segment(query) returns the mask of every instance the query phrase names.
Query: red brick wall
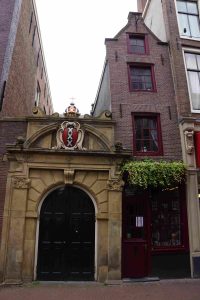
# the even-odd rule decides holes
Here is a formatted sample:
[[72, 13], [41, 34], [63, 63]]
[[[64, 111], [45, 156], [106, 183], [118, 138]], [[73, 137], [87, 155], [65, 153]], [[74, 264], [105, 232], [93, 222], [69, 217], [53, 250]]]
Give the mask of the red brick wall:
[[15, 144], [17, 136], [26, 136], [26, 129], [27, 125], [26, 121], [12, 120], [14, 121], [6, 121], [0, 120], [0, 234], [1, 236], [2, 228], [2, 219], [4, 206], [7, 177], [8, 167], [8, 163], [5, 159], [6, 149], [6, 144]]
[[11, 22], [12, 18], [13, 9], [15, 0], [1, 0], [0, 5], [0, 78], [1, 80], [1, 76], [4, 59], [5, 53], [9, 35]]
[[[133, 143], [132, 112], [155, 112], [160, 114], [164, 156], [166, 159], [181, 159], [182, 156], [178, 123], [175, 99], [174, 86], [170, 64], [169, 49], [168, 45], [159, 42], [157, 38], [144, 26], [141, 20], [141, 15], [137, 14], [130, 14], [130, 20], [128, 26], [125, 27], [114, 40], [107, 39], [106, 42], [107, 56], [110, 73], [110, 84], [113, 119], [117, 121], [116, 128], [116, 135], [115, 139], [122, 142], [125, 147], [132, 149]], [[128, 63], [136, 63], [149, 63], [154, 65], [155, 76], [157, 92], [129, 92], [128, 71]], [[149, 55], [128, 54], [127, 49], [127, 33], [143, 33], [148, 35]]]
[[[41, 98], [40, 105], [43, 110], [45, 106], [46, 114], [52, 113], [52, 107], [51, 98], [45, 66], [42, 55], [41, 48], [41, 41], [39, 37], [39, 29], [34, 9], [31, 0], [23, 0], [21, 8], [20, 16], [12, 59], [11, 65], [5, 91], [5, 94], [2, 111], [0, 112], [0, 116], [16, 116], [31, 115], [34, 104], [37, 85], [37, 81], [39, 82], [41, 91]], [[44, 93], [45, 86], [46, 84], [46, 93]], [[39, 50], [40, 52], [39, 59], [38, 56]], [[47, 104], [47, 96], [49, 100]]]

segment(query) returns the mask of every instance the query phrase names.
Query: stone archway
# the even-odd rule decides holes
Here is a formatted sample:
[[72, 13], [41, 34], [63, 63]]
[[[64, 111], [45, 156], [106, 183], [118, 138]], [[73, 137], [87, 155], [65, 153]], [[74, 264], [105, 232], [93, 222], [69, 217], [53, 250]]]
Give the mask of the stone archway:
[[37, 279], [44, 280], [94, 280], [94, 271], [95, 227], [95, 210], [91, 199], [85, 192], [78, 188], [66, 185], [51, 192], [45, 199], [42, 205], [40, 215], [39, 237], [38, 250]]

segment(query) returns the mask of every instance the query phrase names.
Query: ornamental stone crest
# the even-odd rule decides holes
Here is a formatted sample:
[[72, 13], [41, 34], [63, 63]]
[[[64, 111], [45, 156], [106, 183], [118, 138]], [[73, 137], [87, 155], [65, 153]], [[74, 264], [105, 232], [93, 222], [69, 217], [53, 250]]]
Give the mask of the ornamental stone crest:
[[30, 185], [30, 181], [31, 183], [30, 179], [19, 177], [14, 177], [14, 180], [13, 185], [14, 183], [14, 188], [19, 189], [28, 189]]
[[186, 150], [187, 154], [191, 154], [190, 155], [193, 153], [194, 149], [194, 142], [193, 135], [194, 137], [194, 132], [193, 128], [188, 128], [184, 131], [184, 135]]
[[57, 132], [56, 136], [57, 146], [53, 148], [56, 149], [77, 150], [87, 150], [82, 146], [84, 137], [84, 133], [82, 129], [80, 129], [80, 124], [77, 122], [70, 122], [67, 121], [63, 122]]
[[114, 191], [122, 191], [124, 183], [123, 182], [121, 179], [110, 179], [112, 180], [108, 180], [107, 185], [108, 183], [108, 189]]

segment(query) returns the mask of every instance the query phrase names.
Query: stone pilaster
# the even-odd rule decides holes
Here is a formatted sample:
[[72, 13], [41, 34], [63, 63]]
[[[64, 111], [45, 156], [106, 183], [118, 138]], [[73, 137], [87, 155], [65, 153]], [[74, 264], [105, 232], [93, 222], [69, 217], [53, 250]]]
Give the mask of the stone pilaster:
[[108, 228], [108, 280], [121, 280], [121, 238], [122, 216], [122, 190], [123, 182], [119, 179], [113, 179], [108, 181], [108, 211], [109, 215]]

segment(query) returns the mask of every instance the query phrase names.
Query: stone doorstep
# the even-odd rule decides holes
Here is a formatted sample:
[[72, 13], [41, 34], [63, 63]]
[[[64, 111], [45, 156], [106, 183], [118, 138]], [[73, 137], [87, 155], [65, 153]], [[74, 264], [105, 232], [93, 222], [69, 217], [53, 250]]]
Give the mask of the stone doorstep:
[[158, 277], [144, 277], [142, 278], [125, 278], [122, 280], [124, 284], [125, 283], [134, 283], [145, 282], [149, 282], [160, 281], [160, 278]]

